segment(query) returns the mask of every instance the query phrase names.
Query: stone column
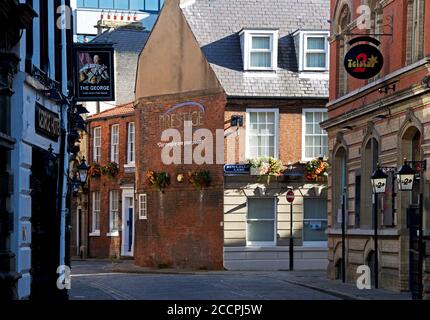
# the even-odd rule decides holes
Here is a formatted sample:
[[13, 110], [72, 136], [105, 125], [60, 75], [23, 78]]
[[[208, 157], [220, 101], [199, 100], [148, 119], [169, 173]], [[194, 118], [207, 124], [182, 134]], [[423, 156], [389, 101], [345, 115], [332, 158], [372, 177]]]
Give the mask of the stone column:
[[15, 140], [10, 136], [11, 108], [10, 98], [13, 94], [12, 87], [12, 83], [13, 77], [17, 70], [19, 59], [15, 54], [11, 53], [0, 52], [0, 151], [1, 155], [0, 166], [0, 300], [9, 300], [18, 298], [17, 291], [17, 280], [22, 276], [15, 271], [15, 255], [10, 249], [10, 235], [13, 228], [13, 215], [10, 205], [10, 196], [12, 192], [12, 186], [10, 172], [10, 150], [14, 149]]

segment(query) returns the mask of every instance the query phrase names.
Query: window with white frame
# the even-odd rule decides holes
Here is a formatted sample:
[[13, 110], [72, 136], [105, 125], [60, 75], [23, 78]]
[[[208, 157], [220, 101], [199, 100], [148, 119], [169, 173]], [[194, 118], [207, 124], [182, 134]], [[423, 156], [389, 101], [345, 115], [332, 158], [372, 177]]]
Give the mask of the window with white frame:
[[116, 232], [118, 231], [119, 219], [119, 194], [118, 190], [111, 190], [109, 194], [109, 219], [110, 223], [109, 228], [111, 234]]
[[117, 124], [111, 126], [111, 162], [119, 163], [119, 125]]
[[325, 244], [327, 240], [327, 236], [325, 232], [327, 228], [327, 199], [321, 198], [304, 198], [304, 207], [303, 230], [303, 238], [304, 244]]
[[310, 31], [306, 32], [302, 31], [300, 34], [299, 66], [301, 71], [327, 71], [329, 67], [329, 49], [328, 40], [329, 32], [312, 32]]
[[139, 218], [140, 220], [144, 220], [147, 219], [147, 195], [145, 194], [139, 194]]
[[303, 123], [302, 128], [303, 135], [302, 139], [303, 143], [303, 151], [302, 158], [306, 161], [315, 158], [323, 156], [328, 156], [328, 136], [326, 131], [321, 128], [320, 123], [323, 121], [327, 120], [327, 111], [324, 109], [303, 109]]
[[269, 71], [277, 69], [278, 43], [278, 30], [244, 30], [240, 32], [241, 40], [241, 44], [243, 56], [244, 70]]
[[130, 122], [129, 124], [128, 122], [128, 128], [127, 147], [127, 164], [132, 165], [135, 163], [135, 124], [134, 122]]
[[96, 163], [100, 163], [101, 159], [101, 127], [95, 127], [93, 131], [93, 161]]
[[100, 192], [92, 192], [92, 222], [91, 233], [95, 234], [100, 232]]
[[247, 125], [246, 129], [247, 137], [247, 146], [246, 150], [247, 154], [247, 158], [270, 157], [278, 158], [278, 147], [277, 143], [278, 139], [278, 123], [279, 109], [247, 109]]
[[248, 198], [247, 205], [247, 229], [246, 233], [247, 241], [247, 245], [257, 245], [261, 246], [268, 245], [276, 245], [276, 198]]

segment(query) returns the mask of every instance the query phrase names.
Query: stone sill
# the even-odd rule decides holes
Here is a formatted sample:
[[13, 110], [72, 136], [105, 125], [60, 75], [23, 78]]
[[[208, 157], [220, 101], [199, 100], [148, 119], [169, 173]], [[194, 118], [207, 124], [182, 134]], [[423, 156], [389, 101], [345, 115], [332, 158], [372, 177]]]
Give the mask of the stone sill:
[[[260, 251], [271, 252], [278, 252], [280, 251], [289, 252], [289, 246], [276, 246], [260, 247], [256, 246], [230, 247], [225, 247], [224, 245], [224, 251], [227, 252], [235, 252], [239, 251], [244, 252], [252, 252], [257, 251], [262, 252]], [[319, 251], [324, 252], [328, 250], [328, 248], [326, 247], [322, 247], [298, 246], [294, 246], [294, 250], [303, 251]]]
[[[373, 236], [374, 234], [374, 230], [372, 229], [348, 229], [346, 233], [348, 235], [355, 235], [359, 236], [362, 235], [369, 236]], [[378, 229], [378, 235], [383, 236], [398, 236], [401, 234], [400, 230], [396, 229]], [[341, 235], [343, 230], [339, 229], [330, 228], [327, 232], [328, 235]]]

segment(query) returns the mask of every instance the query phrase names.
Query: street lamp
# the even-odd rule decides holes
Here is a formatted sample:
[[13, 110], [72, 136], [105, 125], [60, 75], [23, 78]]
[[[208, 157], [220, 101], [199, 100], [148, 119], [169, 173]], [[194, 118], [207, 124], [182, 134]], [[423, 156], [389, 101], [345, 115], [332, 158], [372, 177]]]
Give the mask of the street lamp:
[[80, 164], [77, 167], [79, 179], [79, 183], [80, 181], [81, 185], [85, 185], [86, 181], [87, 181], [88, 173], [89, 168], [87, 164], [86, 165], [85, 157], [83, 157]]
[[382, 194], [385, 193], [386, 189], [388, 175], [384, 173], [378, 163], [377, 168], [371, 176], [371, 180], [374, 197], [373, 209], [374, 239], [374, 248], [375, 252], [374, 257], [375, 257], [374, 266], [375, 288], [379, 288], [379, 271], [378, 248], [378, 211], [377, 207], [378, 201], [378, 194]]
[[405, 161], [403, 165], [400, 169], [397, 174], [398, 176], [399, 186], [399, 190], [404, 191], [412, 191], [414, 183], [416, 171], [411, 168], [406, 160]]

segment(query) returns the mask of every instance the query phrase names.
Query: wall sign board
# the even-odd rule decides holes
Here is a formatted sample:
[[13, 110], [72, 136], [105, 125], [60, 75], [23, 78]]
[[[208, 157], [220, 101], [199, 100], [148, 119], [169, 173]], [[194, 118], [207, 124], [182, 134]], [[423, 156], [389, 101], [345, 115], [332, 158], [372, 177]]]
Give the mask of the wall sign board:
[[60, 135], [60, 119], [58, 114], [49, 110], [38, 103], [36, 103], [35, 108], [35, 127], [36, 133], [49, 139], [53, 141], [57, 142]]
[[377, 47], [380, 43], [379, 41], [373, 38], [369, 37], [359, 37], [351, 40], [348, 44], [352, 45], [360, 41], [364, 41], [373, 43], [376, 45], [368, 44], [359, 44], [352, 46], [345, 56], [344, 61], [344, 66], [347, 72], [353, 77], [359, 79], [368, 79], [373, 77], [377, 75], [381, 70], [383, 66], [384, 61], [383, 56], [380, 51]]

